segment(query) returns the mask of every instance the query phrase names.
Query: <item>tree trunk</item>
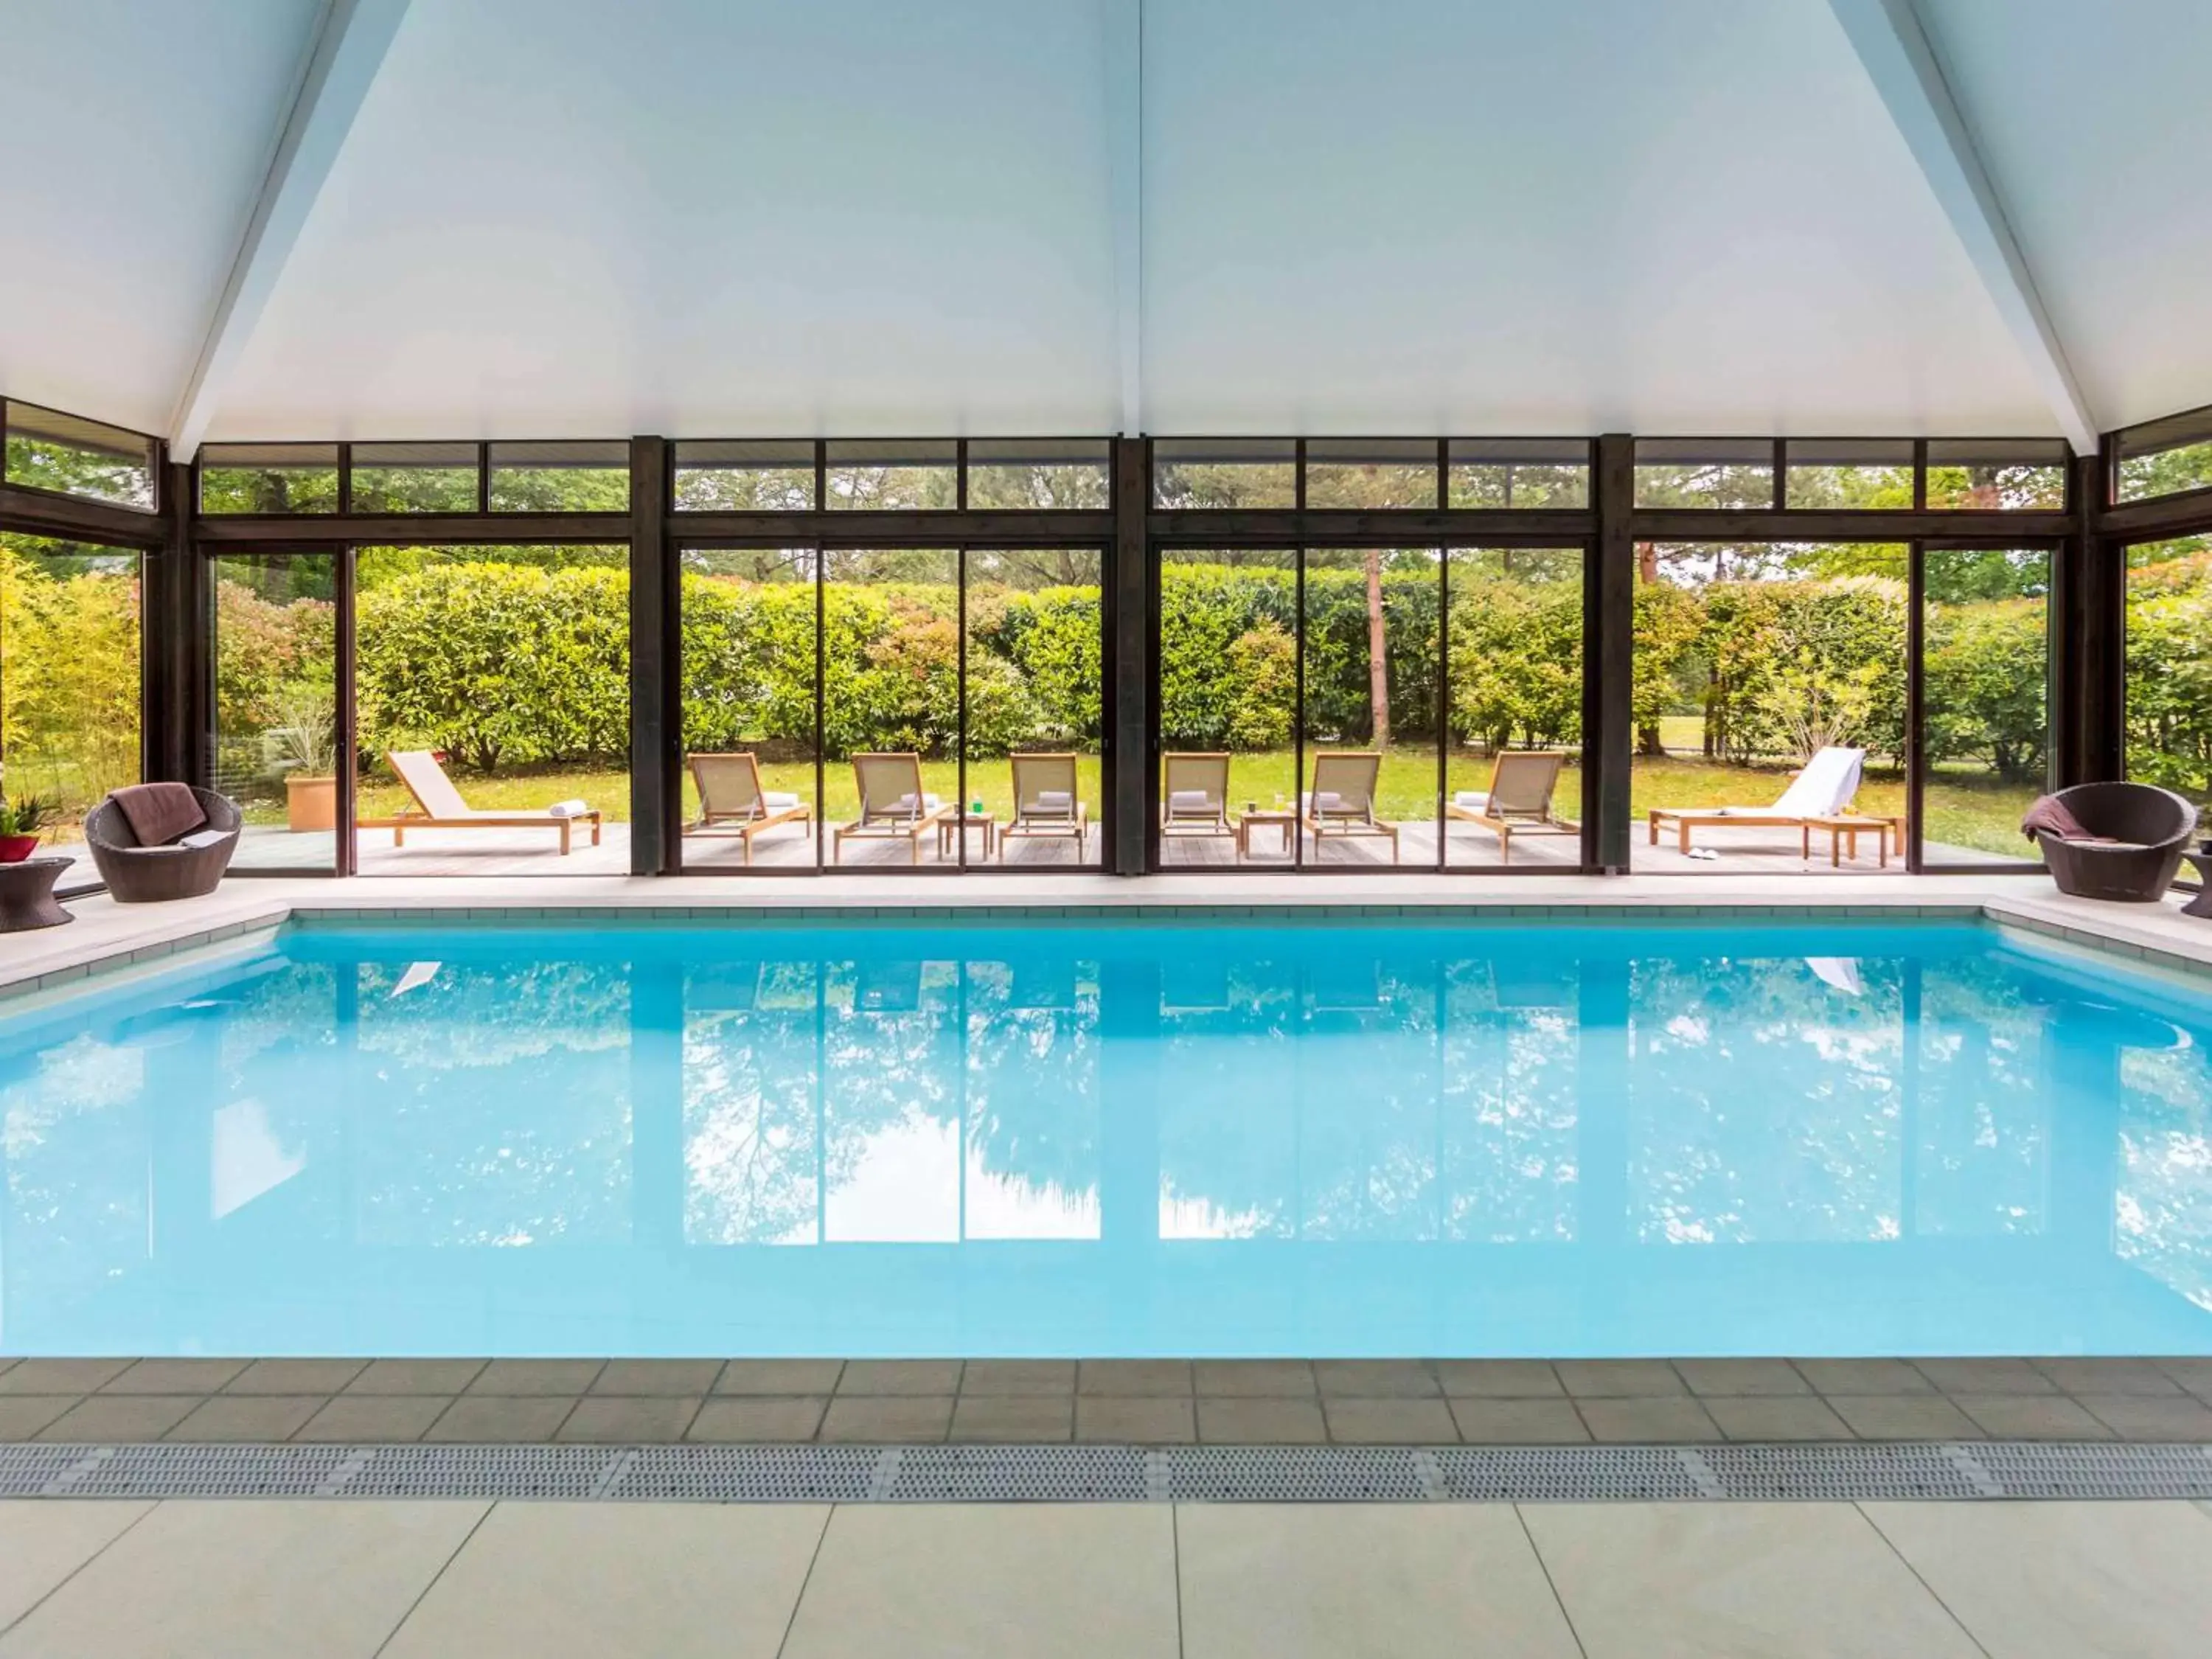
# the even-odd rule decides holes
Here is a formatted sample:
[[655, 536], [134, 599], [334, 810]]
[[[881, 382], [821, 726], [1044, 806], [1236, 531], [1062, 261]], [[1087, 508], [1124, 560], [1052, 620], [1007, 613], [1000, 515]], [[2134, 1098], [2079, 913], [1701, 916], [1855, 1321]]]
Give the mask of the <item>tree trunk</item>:
[[1387, 639], [1382, 599], [1381, 550], [1370, 548], [1366, 552], [1366, 573], [1372, 744], [1377, 750], [1387, 750], [1389, 739], [1389, 719]]
[[1636, 551], [1639, 580], [1645, 584], [1656, 584], [1659, 580], [1658, 554], [1656, 544], [1647, 542], [1636, 544]]

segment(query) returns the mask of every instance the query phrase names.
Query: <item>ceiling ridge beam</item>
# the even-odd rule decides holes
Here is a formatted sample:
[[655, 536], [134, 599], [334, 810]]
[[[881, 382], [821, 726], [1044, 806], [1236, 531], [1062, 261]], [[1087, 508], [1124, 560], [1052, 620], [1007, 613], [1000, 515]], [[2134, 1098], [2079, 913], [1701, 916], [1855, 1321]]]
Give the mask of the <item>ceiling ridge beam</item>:
[[167, 432], [173, 459], [186, 462], [193, 457], [217, 408], [222, 389], [256, 327], [406, 14], [410, 0], [328, 0], [225, 283], [185, 386], [179, 396]]
[[1944, 64], [1934, 33], [1915, 0], [1829, 0], [1830, 6], [1963, 246], [2062, 432], [2078, 453], [2095, 453], [2099, 431]]
[[1105, 79], [1110, 231], [1120, 431], [1131, 437], [1144, 432], [1143, 266], [1143, 0], [1101, 0], [1105, 37]]

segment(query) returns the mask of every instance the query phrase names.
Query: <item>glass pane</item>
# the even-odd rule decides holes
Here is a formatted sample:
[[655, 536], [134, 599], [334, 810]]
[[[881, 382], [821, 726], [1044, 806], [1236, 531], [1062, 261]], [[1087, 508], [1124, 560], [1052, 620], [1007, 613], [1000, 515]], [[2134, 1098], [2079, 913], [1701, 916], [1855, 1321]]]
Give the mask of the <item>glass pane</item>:
[[1929, 508], [1971, 510], [2063, 510], [2069, 452], [2063, 441], [2021, 440], [1930, 440], [1928, 446], [1926, 502]]
[[1302, 860], [1308, 865], [1434, 865], [1437, 820], [1437, 631], [1442, 588], [1438, 550], [1308, 550], [1304, 556], [1304, 780], [1300, 787]]
[[2119, 501], [2130, 501], [2212, 487], [2212, 409], [2201, 409], [2119, 431], [2115, 437], [2117, 459], [2116, 496]]
[[336, 611], [338, 554], [258, 555], [226, 553], [211, 561], [214, 619], [214, 787], [239, 804], [246, 822], [233, 869], [331, 870], [337, 856]]
[[1632, 819], [1633, 867], [1671, 872], [1902, 871], [1896, 830], [1903, 817], [1907, 599], [1905, 549], [1893, 544], [1639, 544], [1633, 624]]
[[204, 445], [198, 456], [201, 510], [206, 514], [332, 514], [338, 509], [338, 445], [333, 444]]
[[1640, 507], [1753, 509], [1773, 507], [1773, 447], [1770, 440], [1638, 440], [1635, 446], [1635, 504]]
[[[389, 547], [361, 549], [356, 561], [356, 684], [359, 772], [357, 866], [362, 874], [612, 874], [628, 870], [629, 713], [629, 548], [614, 545], [557, 548]], [[505, 823], [469, 823], [471, 813], [514, 820]]]
[[1297, 446], [1290, 440], [1193, 441], [1162, 439], [1152, 444], [1153, 501], [1161, 508], [1295, 507], [1297, 501]]
[[2021, 820], [2029, 805], [2048, 787], [2047, 620], [2051, 561], [2047, 550], [1928, 550], [1923, 553], [1923, 858], [1927, 864], [2033, 861], [2033, 849], [2020, 835]]
[[1913, 503], [1915, 463], [1911, 440], [1806, 440], [1790, 441], [1786, 447], [1785, 504], [1791, 508], [1910, 509]]
[[[1103, 555], [1096, 549], [1028, 550], [972, 549], [967, 553], [965, 592], [967, 796], [994, 818], [996, 862], [1004, 865], [1097, 865], [1102, 854], [1103, 644], [1102, 615]], [[968, 848], [970, 864], [984, 860], [978, 831]]]
[[1297, 708], [1297, 555], [1285, 550], [1164, 551], [1160, 554], [1159, 744], [1162, 752], [1160, 858], [1164, 866], [1231, 865], [1240, 860], [1288, 864], [1297, 776], [1292, 739]]
[[142, 757], [141, 555], [97, 544], [58, 541], [0, 532], [0, 788], [19, 813], [15, 831], [40, 837], [37, 857], [70, 857], [76, 866], [61, 873], [57, 887], [64, 891], [97, 881], [82, 846], [82, 820], [111, 790], [140, 781]]
[[833, 510], [950, 510], [958, 507], [957, 445], [949, 441], [911, 441], [887, 442], [831, 442], [826, 447], [825, 507]]
[[13, 484], [82, 496], [149, 511], [155, 507], [155, 440], [143, 435], [27, 404], [9, 401], [4, 407], [5, 443], [0, 447], [0, 479]]
[[809, 869], [815, 864], [818, 807], [816, 772], [817, 554], [804, 549], [685, 551], [681, 556], [682, 737], [686, 749], [681, 859], [684, 868]]
[[969, 443], [968, 455], [968, 506], [979, 510], [1093, 510], [1107, 508], [1110, 501], [1109, 443], [1103, 440], [975, 441]]
[[1438, 449], [1434, 441], [1313, 440], [1307, 445], [1305, 504], [1308, 507], [1354, 509], [1432, 508], [1437, 504]]
[[1450, 744], [1446, 780], [1445, 861], [1452, 867], [1571, 866], [1580, 864], [1582, 668], [1583, 559], [1579, 549], [1455, 549], [1449, 552], [1449, 646]]
[[815, 507], [815, 446], [810, 441], [678, 441], [674, 447], [674, 507], [679, 511], [805, 513]]
[[1449, 446], [1449, 504], [1455, 508], [1566, 509], [1588, 507], [1590, 446], [1586, 440], [1455, 439]]
[[356, 513], [474, 513], [479, 509], [477, 447], [471, 443], [381, 443], [353, 445], [351, 452], [351, 508]]
[[494, 512], [628, 512], [630, 504], [629, 445], [619, 441], [494, 443], [489, 446], [489, 506]]
[[[896, 549], [826, 550], [823, 557], [823, 792], [828, 862], [841, 867], [903, 868], [957, 861], [960, 832], [954, 822], [960, 806], [958, 557], [950, 550]], [[980, 825], [967, 834], [978, 857], [984, 833]]]
[[2197, 805], [2207, 825], [2212, 825], [2212, 538], [2199, 536], [2131, 545], [2127, 550], [2125, 661], [2126, 769], [2129, 778], [2175, 790]]

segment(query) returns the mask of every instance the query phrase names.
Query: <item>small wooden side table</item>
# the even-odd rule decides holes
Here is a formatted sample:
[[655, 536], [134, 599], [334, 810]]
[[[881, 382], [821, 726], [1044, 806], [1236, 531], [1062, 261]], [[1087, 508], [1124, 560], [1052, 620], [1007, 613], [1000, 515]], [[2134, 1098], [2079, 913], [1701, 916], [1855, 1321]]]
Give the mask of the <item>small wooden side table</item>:
[[969, 830], [981, 830], [982, 840], [982, 857], [987, 860], [992, 858], [998, 839], [998, 829], [994, 814], [964, 811], [939, 818], [937, 822], [938, 854], [940, 859], [952, 857], [956, 836], [963, 836]]
[[66, 858], [46, 857], [0, 864], [0, 933], [27, 931], [69, 923], [76, 919], [53, 897], [52, 890], [58, 877], [73, 863]]
[[2203, 885], [2199, 892], [2183, 908], [2182, 914], [2194, 917], [2212, 919], [2212, 853], [2189, 851], [2183, 854], [2183, 858], [2195, 871]]
[[1251, 857], [1251, 831], [1255, 827], [1279, 828], [1283, 836], [1281, 858], [1285, 862], [1291, 860], [1293, 841], [1298, 819], [1297, 813], [1288, 809], [1268, 811], [1251, 811], [1241, 814], [1237, 822], [1237, 855], [1241, 862]]
[[1814, 828], [1826, 830], [1829, 836], [1832, 867], [1838, 868], [1844, 853], [1856, 862], [1859, 834], [1872, 832], [1877, 836], [1880, 867], [1886, 868], [1889, 860], [1891, 836], [1895, 826], [1890, 818], [1842, 814], [1806, 819], [1801, 827], [1801, 855], [1811, 858], [1810, 839]]

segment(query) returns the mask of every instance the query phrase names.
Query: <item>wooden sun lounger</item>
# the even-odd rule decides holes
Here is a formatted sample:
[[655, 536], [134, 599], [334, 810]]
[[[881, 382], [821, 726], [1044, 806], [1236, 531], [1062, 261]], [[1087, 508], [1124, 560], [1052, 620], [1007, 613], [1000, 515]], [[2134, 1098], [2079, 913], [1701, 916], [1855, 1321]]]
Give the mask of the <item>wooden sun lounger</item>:
[[[1071, 753], [1030, 753], [1009, 756], [1014, 789], [1013, 819], [998, 833], [998, 859], [1004, 863], [1008, 840], [1017, 837], [1066, 837], [1072, 838], [1079, 863], [1088, 838], [1087, 805], [1081, 800], [1078, 783], [1078, 757]], [[1065, 797], [1065, 803], [1044, 799], [1048, 793]]]
[[592, 846], [602, 843], [602, 812], [593, 809], [568, 816], [543, 812], [479, 811], [468, 806], [431, 751], [390, 751], [384, 758], [417, 805], [418, 811], [404, 811], [389, 817], [356, 820], [356, 829], [391, 829], [395, 848], [403, 847], [407, 830], [427, 829], [473, 830], [552, 828], [558, 831], [560, 856], [571, 851], [572, 826], [582, 822], [590, 824]]
[[700, 818], [683, 830], [685, 837], [735, 836], [741, 839], [744, 864], [751, 866], [754, 838], [766, 830], [787, 823], [811, 824], [812, 809], [803, 802], [771, 805], [760, 778], [757, 757], [750, 752], [694, 753], [687, 757], [701, 801]]
[[[1235, 840], [1237, 833], [1229, 817], [1230, 755], [1225, 752], [1172, 752], [1164, 756], [1160, 828], [1162, 836], [1222, 836]], [[1178, 794], [1203, 796], [1204, 805], [1176, 807], [1174, 798]]]
[[1389, 841], [1393, 864], [1400, 861], [1399, 826], [1378, 818], [1374, 812], [1374, 797], [1382, 757], [1378, 751], [1345, 751], [1315, 756], [1312, 789], [1300, 802], [1302, 823], [1315, 839], [1316, 857], [1326, 836], [1384, 836]]
[[1649, 843], [1657, 846], [1663, 824], [1678, 828], [1678, 850], [1686, 856], [1692, 851], [1691, 833], [1696, 827], [1805, 828], [1829, 818], [1848, 815], [1861, 781], [1864, 750], [1836, 744], [1819, 750], [1804, 766], [1778, 799], [1769, 806], [1726, 809], [1654, 808], [1648, 812]]
[[859, 818], [832, 829], [832, 862], [841, 862], [844, 842], [853, 839], [908, 839], [913, 864], [921, 864], [922, 835], [954, 809], [942, 802], [932, 805], [922, 787], [920, 755], [914, 753], [873, 753], [852, 756], [860, 807]]
[[1563, 752], [1531, 750], [1499, 753], [1494, 763], [1490, 787], [1480, 806], [1463, 804], [1455, 797], [1446, 800], [1447, 818], [1471, 823], [1492, 831], [1499, 841], [1500, 864], [1509, 864], [1513, 834], [1580, 835], [1580, 822], [1558, 817], [1553, 811], [1553, 794], [1566, 757]]

